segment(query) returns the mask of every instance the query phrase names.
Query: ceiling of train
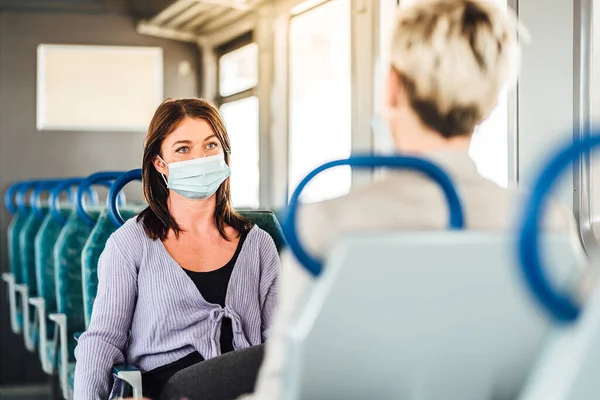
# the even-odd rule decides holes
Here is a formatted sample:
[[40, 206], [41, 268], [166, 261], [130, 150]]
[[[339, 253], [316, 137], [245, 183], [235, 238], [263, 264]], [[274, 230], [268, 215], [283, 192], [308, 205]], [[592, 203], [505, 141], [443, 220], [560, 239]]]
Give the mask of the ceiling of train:
[[139, 21], [143, 20], [147, 30], [158, 29], [177, 32], [189, 38], [194, 41], [196, 37], [213, 32], [245, 16], [260, 5], [273, 0], [0, 0], [0, 11], [13, 11], [68, 12], [103, 12], [116, 10], [126, 12]]
[[146, 26], [152, 28], [156, 28], [175, 31], [192, 36], [199, 36], [214, 32], [242, 18], [251, 12], [259, 6], [272, 0], [176, 0], [155, 16], [147, 21]]

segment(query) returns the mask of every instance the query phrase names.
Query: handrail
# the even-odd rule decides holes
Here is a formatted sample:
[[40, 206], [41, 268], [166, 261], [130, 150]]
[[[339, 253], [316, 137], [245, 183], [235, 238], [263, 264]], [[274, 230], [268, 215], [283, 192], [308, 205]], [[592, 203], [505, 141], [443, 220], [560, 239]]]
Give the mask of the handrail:
[[[62, 225], [66, 223], [66, 220], [60, 211], [59, 200], [60, 198], [60, 194], [69, 189], [74, 185], [78, 185], [85, 179], [81, 177], [75, 177], [73, 178], [66, 178], [59, 183], [52, 189], [50, 193], [49, 202], [50, 212], [54, 220], [58, 222]], [[97, 193], [90, 188], [88, 188], [87, 193], [90, 196], [92, 204], [96, 204], [98, 201]], [[76, 199], [70, 196], [70, 201], [74, 203]]]
[[43, 220], [45, 216], [42, 210], [41, 205], [41, 194], [45, 191], [51, 192], [49, 191], [63, 180], [59, 179], [50, 179], [52, 180], [43, 181], [39, 182], [35, 187], [30, 196], [29, 202], [34, 215], [41, 220]]
[[135, 169], [126, 172], [117, 178], [113, 183], [109, 191], [107, 199], [107, 208], [109, 217], [115, 226], [118, 227], [122, 226], [125, 222], [118, 208], [117, 199], [123, 188], [130, 182], [136, 180], [142, 181], [142, 169]]
[[328, 169], [335, 167], [347, 165], [355, 168], [366, 169], [377, 167], [386, 167], [396, 169], [414, 170], [422, 173], [432, 179], [440, 185], [447, 199], [450, 211], [449, 225], [451, 229], [464, 229], [464, 216], [460, 200], [450, 177], [439, 167], [431, 162], [417, 157], [399, 156], [351, 156], [350, 158], [328, 162], [310, 172], [301, 182], [292, 194], [288, 207], [286, 220], [282, 227], [291, 250], [299, 262], [314, 276], [318, 276], [322, 270], [322, 261], [308, 254], [298, 240], [296, 229], [297, 207], [300, 194], [306, 186], [315, 176]]
[[19, 187], [16, 192], [15, 202], [18, 210], [21, 215], [27, 215], [30, 213], [30, 209], [27, 208], [26, 199], [26, 193], [31, 189], [35, 188], [38, 183], [44, 182], [41, 180], [33, 180], [29, 181], [23, 181]]
[[559, 322], [571, 323], [578, 319], [581, 311], [581, 305], [573, 298], [566, 293], [561, 293], [551, 285], [545, 273], [541, 258], [539, 233], [541, 224], [541, 218], [547, 205], [547, 195], [556, 183], [557, 179], [571, 163], [578, 159], [582, 153], [588, 153], [593, 149], [600, 147], [600, 131], [593, 131], [585, 138], [577, 141], [563, 148], [556, 153], [539, 173], [534, 186], [525, 203], [519, 238], [518, 250], [521, 263], [521, 271], [527, 284], [538, 302], [549, 315]]
[[123, 172], [117, 171], [105, 171], [103, 172], [98, 172], [91, 175], [84, 179], [79, 186], [77, 194], [76, 210], [80, 218], [84, 220], [88, 225], [93, 227], [95, 225], [96, 221], [89, 216], [85, 210], [84, 205], [84, 193], [94, 184], [100, 184], [108, 186], [107, 181], [113, 181], [123, 174]]
[[5, 206], [9, 212], [9, 213], [14, 215], [18, 210], [18, 208], [15, 203], [15, 198], [14, 200], [15, 195], [18, 191], [21, 185], [27, 181], [18, 181], [10, 185], [5, 193], [4, 198], [4, 202]]

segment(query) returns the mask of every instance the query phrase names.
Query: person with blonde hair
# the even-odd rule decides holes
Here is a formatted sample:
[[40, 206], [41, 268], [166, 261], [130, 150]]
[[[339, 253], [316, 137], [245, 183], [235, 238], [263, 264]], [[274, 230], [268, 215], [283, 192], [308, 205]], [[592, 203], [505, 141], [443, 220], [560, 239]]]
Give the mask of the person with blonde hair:
[[[516, 81], [520, 52], [518, 38], [524, 32], [511, 9], [503, 10], [489, 0], [420, 0], [399, 9], [391, 44], [391, 60], [385, 94], [385, 116], [394, 152], [427, 158], [442, 167], [455, 182], [465, 210], [466, 228], [474, 230], [500, 230], [510, 227], [514, 219], [517, 194], [516, 189], [504, 189], [480, 175], [468, 152], [471, 138], [476, 127], [488, 117], [496, 105], [503, 88], [513, 89]], [[446, 201], [439, 187], [421, 175], [410, 171], [395, 171], [368, 186], [359, 188], [342, 197], [299, 207], [298, 237], [311, 255], [324, 257], [341, 234], [349, 232], [399, 230], [445, 230], [448, 222]], [[281, 398], [286, 362], [286, 347], [285, 334], [290, 322], [303, 306], [301, 300], [315, 280], [288, 252], [283, 254], [278, 303], [271, 337], [265, 346], [265, 355], [254, 394], [247, 398], [270, 400]], [[559, 231], [576, 231], [573, 216], [566, 208], [552, 207], [546, 218], [548, 228]]]

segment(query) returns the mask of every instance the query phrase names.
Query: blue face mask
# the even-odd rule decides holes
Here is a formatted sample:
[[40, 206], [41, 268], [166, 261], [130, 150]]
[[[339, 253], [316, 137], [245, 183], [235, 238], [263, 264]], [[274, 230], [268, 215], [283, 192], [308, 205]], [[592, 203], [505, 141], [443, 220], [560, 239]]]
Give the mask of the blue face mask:
[[379, 116], [375, 115], [372, 120], [372, 128], [375, 138], [376, 148], [379, 150], [378, 153], [385, 154], [394, 154], [398, 152], [390, 130], [387, 123]]
[[177, 162], [167, 164], [159, 155], [159, 159], [169, 167], [169, 176], [168, 180], [162, 175], [168, 188], [187, 198], [192, 199], [199, 200], [208, 198], [214, 194], [220, 186], [230, 175], [230, 168], [226, 163], [223, 154], [218, 155]]

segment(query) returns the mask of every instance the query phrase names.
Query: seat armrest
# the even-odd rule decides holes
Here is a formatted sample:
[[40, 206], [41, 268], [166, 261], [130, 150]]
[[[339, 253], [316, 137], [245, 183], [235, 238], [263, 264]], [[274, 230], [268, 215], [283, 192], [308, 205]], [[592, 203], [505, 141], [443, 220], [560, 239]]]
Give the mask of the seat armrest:
[[70, 396], [68, 370], [69, 356], [68, 352], [67, 329], [67, 318], [65, 314], [59, 313], [53, 313], [47, 317], [56, 324], [58, 331], [57, 337], [59, 342], [60, 349], [61, 363], [60, 361], [59, 377], [64, 398], [69, 400]]
[[45, 304], [45, 300], [41, 297], [29, 298], [29, 304], [34, 307], [38, 317], [39, 328], [38, 337], [39, 335], [38, 344], [38, 348], [42, 369], [48, 374], [52, 374], [53, 364], [48, 358], [47, 346], [48, 336], [46, 319], [47, 319]]
[[35, 344], [32, 340], [30, 331], [31, 329], [29, 310], [29, 287], [25, 284], [15, 284], [16, 291], [21, 294], [21, 307], [23, 318], [23, 333], [25, 345], [26, 349], [32, 353], [35, 349]]
[[21, 328], [19, 325], [17, 317], [17, 305], [16, 294], [14, 274], [10, 273], [2, 273], [2, 279], [7, 283], [7, 292], [9, 296], [9, 303], [10, 317], [11, 329], [14, 334], [18, 334], [21, 333]]
[[132, 388], [133, 394], [133, 399], [143, 399], [142, 390], [142, 382], [141, 371], [137, 367], [129, 365], [117, 365], [113, 367], [113, 375], [116, 380], [120, 380], [122, 382], [119, 386], [123, 387], [123, 383], [127, 384]]

